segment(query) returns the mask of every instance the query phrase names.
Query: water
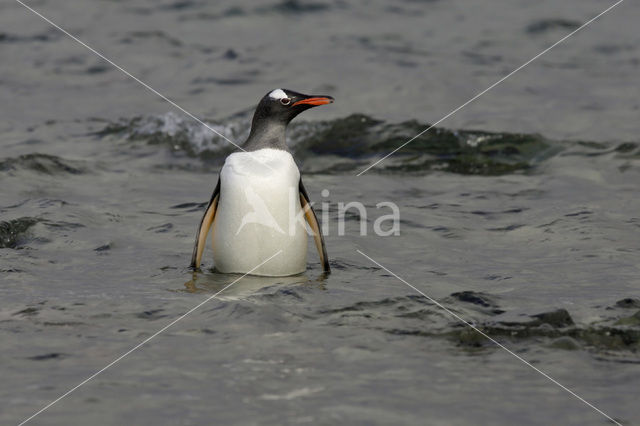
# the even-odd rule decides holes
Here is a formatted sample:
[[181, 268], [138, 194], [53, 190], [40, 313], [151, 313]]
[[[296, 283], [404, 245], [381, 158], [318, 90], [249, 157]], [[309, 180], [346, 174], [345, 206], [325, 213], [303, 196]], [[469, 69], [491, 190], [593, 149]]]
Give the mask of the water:
[[[248, 276], [34, 419], [33, 424], [514, 424], [606, 424], [608, 420], [463, 324], [355, 251], [362, 251], [455, 313], [474, 324], [623, 424], [638, 424], [640, 321], [640, 231], [638, 109], [639, 6], [628, 1], [361, 177], [354, 175], [608, 6], [605, 1], [479, 2], [463, 0], [356, 4], [340, 2], [97, 2], [32, 2], [32, 6], [238, 143], [245, 138], [251, 110], [261, 95], [276, 87], [336, 96], [336, 103], [301, 115], [288, 132], [312, 200], [328, 203], [330, 232], [326, 239], [333, 272], [326, 278], [310, 245], [310, 268], [304, 276], [268, 279]], [[0, 4], [1, 79], [0, 246], [1, 423], [15, 425], [237, 278], [205, 271], [195, 276], [188, 269], [195, 229], [230, 146], [14, 2]], [[401, 209], [401, 236], [379, 237], [372, 232], [374, 220], [389, 211], [375, 208], [380, 201], [394, 201]], [[346, 234], [337, 235], [338, 202], [361, 201], [367, 208], [367, 236], [360, 236], [358, 216], [347, 216]]]

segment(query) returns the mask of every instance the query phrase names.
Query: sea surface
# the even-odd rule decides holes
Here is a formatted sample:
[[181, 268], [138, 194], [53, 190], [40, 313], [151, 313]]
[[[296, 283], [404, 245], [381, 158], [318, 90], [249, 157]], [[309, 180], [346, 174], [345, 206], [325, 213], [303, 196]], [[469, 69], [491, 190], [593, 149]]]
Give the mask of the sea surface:
[[[273, 424], [438, 425], [607, 425], [606, 417], [515, 357], [514, 353], [623, 425], [640, 425], [640, 35], [640, 4], [627, 0], [361, 176], [363, 170], [614, 3], [602, 0], [532, 1], [525, 0], [277, 1], [132, 0], [128, 1], [33, 0], [26, 3], [233, 141], [243, 143], [256, 102], [275, 87], [336, 97], [336, 103], [304, 113], [290, 125], [289, 142], [316, 208], [325, 208], [329, 231], [325, 238], [333, 273], [326, 277], [310, 240], [308, 273], [283, 279], [216, 274], [208, 250], [201, 273], [188, 269], [196, 229], [226, 156], [234, 147], [19, 4], [5, 0], [0, 3], [0, 425], [17, 425], [117, 359], [110, 367], [28, 422], [35, 425], [269, 425]], [[400, 236], [376, 236], [373, 224], [390, 210], [377, 206], [380, 202], [394, 202], [400, 209]], [[338, 229], [339, 204], [356, 201], [366, 206], [366, 217], [350, 211], [343, 236]], [[512, 351], [512, 355], [460, 321], [460, 317]], [[159, 334], [155, 334], [206, 300], [200, 307]], [[150, 337], [148, 342], [126, 356], [120, 357]]]

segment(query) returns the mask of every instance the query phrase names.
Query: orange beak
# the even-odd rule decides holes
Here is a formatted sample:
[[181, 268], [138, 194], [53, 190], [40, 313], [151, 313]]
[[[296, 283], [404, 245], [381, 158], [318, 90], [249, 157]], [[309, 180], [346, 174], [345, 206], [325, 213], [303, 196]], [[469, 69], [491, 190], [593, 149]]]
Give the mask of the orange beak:
[[302, 104], [306, 104], [314, 106], [322, 105], [326, 104], [333, 103], [333, 98], [329, 97], [311, 97], [296, 102], [291, 106], [294, 106]]

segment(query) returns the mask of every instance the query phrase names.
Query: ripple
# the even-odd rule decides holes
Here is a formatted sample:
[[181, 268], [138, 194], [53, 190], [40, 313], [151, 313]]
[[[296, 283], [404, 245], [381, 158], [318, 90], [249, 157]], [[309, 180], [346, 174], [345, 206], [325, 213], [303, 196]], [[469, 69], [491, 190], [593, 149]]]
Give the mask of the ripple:
[[451, 293], [451, 298], [459, 301], [476, 305], [482, 308], [482, 312], [484, 312], [490, 315], [497, 315], [505, 312], [504, 310], [500, 309], [497, 303], [492, 296], [480, 292], [468, 291], [462, 291], [462, 292]]
[[154, 226], [147, 228], [147, 231], [153, 231], [156, 233], [166, 233], [173, 229], [173, 224], [171, 223], [167, 223], [155, 226]]
[[26, 241], [25, 235], [30, 228], [40, 221], [39, 219], [28, 217], [21, 217], [23, 218], [0, 222], [0, 248], [10, 248], [15, 249], [21, 247]]
[[19, 156], [15, 158], [6, 158], [0, 162], [0, 171], [10, 173], [20, 170], [28, 170], [50, 175], [59, 174], [83, 174], [87, 172], [87, 168], [83, 165], [84, 163], [80, 161], [63, 159], [63, 158], [47, 154], [33, 153]]
[[542, 19], [532, 23], [527, 27], [526, 31], [530, 34], [539, 34], [551, 31], [560, 30], [571, 31], [576, 29], [582, 24], [576, 21], [564, 19]]
[[4, 32], [0, 32], [0, 43], [5, 43], [9, 44], [16, 43], [43, 42], [49, 42], [56, 41], [65, 36], [58, 31], [54, 29], [50, 29], [44, 32], [31, 35], [20, 35], [12, 34]]
[[46, 361], [50, 360], [66, 358], [68, 355], [60, 353], [47, 353], [45, 354], [37, 355], [29, 357], [27, 359], [35, 361]]
[[330, 8], [330, 4], [319, 2], [292, 0], [285, 0], [269, 6], [259, 8], [257, 11], [263, 13], [268, 12], [272, 12], [286, 14], [298, 14], [320, 12], [328, 10]]
[[615, 306], [621, 308], [640, 308], [640, 299], [636, 298], [626, 298], [620, 300], [616, 302]]
[[199, 212], [208, 205], [208, 202], [187, 202], [189, 203], [184, 203], [176, 205], [169, 207], [172, 209], [184, 209], [188, 212]]

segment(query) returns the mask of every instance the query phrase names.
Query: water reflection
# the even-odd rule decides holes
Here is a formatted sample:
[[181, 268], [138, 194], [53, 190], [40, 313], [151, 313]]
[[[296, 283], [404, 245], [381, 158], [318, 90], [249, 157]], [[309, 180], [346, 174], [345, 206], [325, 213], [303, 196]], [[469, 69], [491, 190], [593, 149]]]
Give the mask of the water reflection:
[[[313, 277], [309, 272], [297, 275], [281, 277], [271, 277], [235, 274], [225, 274], [217, 272], [209, 272], [193, 271], [191, 274], [191, 279], [184, 283], [185, 291], [191, 293], [216, 293], [228, 286], [218, 297], [222, 299], [233, 299], [244, 298], [262, 290], [267, 288], [291, 286], [296, 285], [301, 286], [312, 287], [323, 290], [326, 288], [326, 280], [328, 275], [324, 273], [319, 273]], [[237, 280], [233, 285], [229, 286], [232, 283]]]

